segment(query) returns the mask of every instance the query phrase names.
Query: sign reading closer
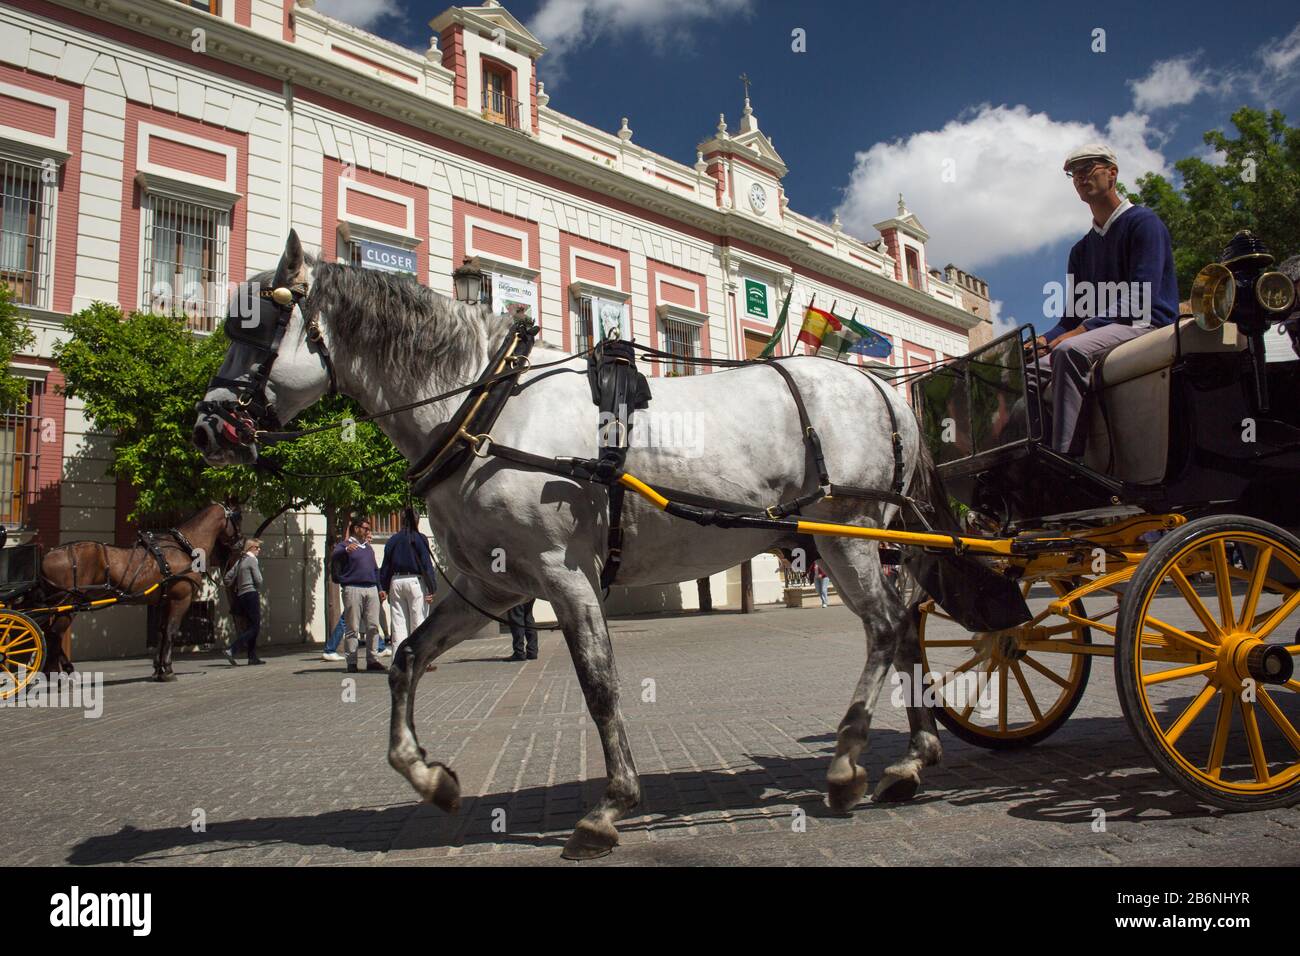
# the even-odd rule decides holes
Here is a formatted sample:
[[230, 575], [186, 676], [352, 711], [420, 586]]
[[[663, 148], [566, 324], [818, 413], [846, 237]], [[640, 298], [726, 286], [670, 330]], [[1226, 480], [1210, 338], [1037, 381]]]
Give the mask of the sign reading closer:
[[414, 275], [418, 272], [417, 264], [418, 256], [416, 251], [396, 246], [365, 240], [358, 240], [360, 264], [363, 268], [381, 271], [404, 273]]

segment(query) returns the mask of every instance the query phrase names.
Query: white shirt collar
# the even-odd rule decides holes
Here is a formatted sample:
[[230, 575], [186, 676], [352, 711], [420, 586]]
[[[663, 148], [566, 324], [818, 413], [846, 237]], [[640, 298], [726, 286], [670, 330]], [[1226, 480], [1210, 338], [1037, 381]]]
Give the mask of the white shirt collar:
[[1099, 227], [1094, 223], [1093, 228], [1099, 235], [1104, 237], [1111, 225], [1125, 212], [1132, 207], [1131, 201], [1127, 198], [1123, 198], [1121, 202], [1108, 218], [1103, 225]]

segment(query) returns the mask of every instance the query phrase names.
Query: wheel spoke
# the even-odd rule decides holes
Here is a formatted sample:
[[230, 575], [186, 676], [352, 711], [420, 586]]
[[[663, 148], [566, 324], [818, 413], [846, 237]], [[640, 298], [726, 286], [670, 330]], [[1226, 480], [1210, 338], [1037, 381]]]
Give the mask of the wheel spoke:
[[[1221, 643], [1223, 636], [1222, 630], [1202, 601], [1181, 569], [1176, 564], [1169, 569], [1170, 576], [1188, 604], [1206, 629], [1207, 634], [1217, 643]], [[1153, 626], [1157, 626], [1153, 620], [1149, 618]]]
[[1168, 745], [1173, 746], [1186, 730], [1203, 711], [1218, 689], [1212, 684], [1208, 682], [1197, 696], [1188, 705], [1174, 723], [1164, 735]]
[[1232, 630], [1237, 619], [1232, 605], [1231, 580], [1226, 550], [1226, 541], [1221, 538], [1212, 541], [1211, 548], [1215, 570], [1215, 583], [1219, 606], [1221, 627], [1224, 630]]
[[1254, 633], [1255, 637], [1261, 640], [1267, 640], [1268, 636], [1300, 605], [1300, 588], [1287, 597]]
[[1068, 689], [1071, 687], [1070, 682], [1042, 664], [1030, 657], [1026, 656], [1023, 660], [1027, 664], [1062, 687]]
[[1237, 623], [1238, 628], [1245, 628], [1254, 618], [1259, 598], [1262, 592], [1273, 553], [1273, 548], [1270, 544], [1259, 548], [1256, 557], [1256, 565], [1251, 576], [1242, 611]]
[[1218, 666], [1216, 661], [1191, 665], [1143, 674], [1141, 679], [1144, 686], [1148, 686], [1169, 681], [1182, 679], [1212, 671]]
[[1026, 701], [1036, 722], [1042, 722], [1043, 715], [1029, 686], [1019, 661], [1013, 661], [1011, 667], [1022, 694]]
[[1222, 773], [1222, 762], [1226, 748], [1231, 722], [1232, 708], [1231, 697], [1225, 692], [1220, 694], [1219, 711], [1216, 721], [1212, 746], [1206, 773], [1216, 779], [1221, 779]]
[[1300, 735], [1264, 687], [1257, 687], [1256, 693], [1260, 704], [1286, 738], [1296, 752], [1300, 755]]
[[1270, 778], [1262, 742], [1253, 704], [1238, 699], [1249, 750], [1256, 779], [1260, 783], [1266, 783]]
[[977, 646], [980, 642], [979, 638], [965, 640], [959, 639], [929, 640], [925, 641], [925, 646], [934, 648], [945, 647], [970, 647]]

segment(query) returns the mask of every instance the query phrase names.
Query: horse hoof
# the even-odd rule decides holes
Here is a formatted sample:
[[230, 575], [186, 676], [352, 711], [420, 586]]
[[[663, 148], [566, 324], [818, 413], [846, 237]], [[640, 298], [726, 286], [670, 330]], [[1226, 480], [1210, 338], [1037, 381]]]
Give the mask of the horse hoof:
[[827, 805], [832, 810], [839, 813], [847, 813], [853, 810], [863, 799], [866, 793], [868, 785], [868, 779], [866, 771], [860, 766], [854, 765], [853, 769], [854, 773], [851, 781], [844, 783], [828, 781]]
[[417, 779], [413, 781], [418, 791], [422, 794], [424, 802], [432, 803], [440, 809], [450, 814], [458, 814], [460, 807], [460, 789], [457, 775], [448, 767], [440, 763], [423, 764], [424, 774], [417, 774]]
[[920, 787], [920, 775], [914, 768], [888, 768], [873, 794], [873, 801], [882, 803], [903, 802], [912, 799]]
[[176, 674], [169, 672], [159, 672], [154, 674], [154, 682], [173, 682], [177, 680]]
[[584, 818], [578, 824], [562, 851], [562, 857], [567, 860], [580, 861], [596, 859], [610, 854], [619, 841], [619, 836], [613, 824], [603, 820], [593, 821]]

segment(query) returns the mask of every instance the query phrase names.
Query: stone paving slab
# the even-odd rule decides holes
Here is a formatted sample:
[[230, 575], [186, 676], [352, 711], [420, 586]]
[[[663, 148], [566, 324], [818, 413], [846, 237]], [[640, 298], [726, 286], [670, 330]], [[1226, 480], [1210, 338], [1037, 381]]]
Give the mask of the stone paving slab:
[[[421, 803], [385, 762], [389, 698], [384, 674], [354, 674], [355, 700], [344, 700], [344, 670], [308, 648], [280, 652], [261, 668], [233, 668], [216, 657], [182, 657], [176, 684], [153, 685], [148, 661], [80, 662], [81, 669], [104, 674], [104, 716], [85, 720], [80, 711], [0, 709], [1, 837], [11, 864], [266, 865], [565, 865], [558, 852], [577, 819], [604, 789], [602, 753], [560, 636], [544, 632], [539, 662], [507, 664], [508, 637], [479, 639], [456, 647], [419, 686], [417, 714], [421, 744], [460, 774], [464, 806], [454, 818]], [[1198, 805], [1155, 771], [1130, 734], [1117, 703], [1110, 660], [1096, 660], [1087, 696], [1065, 728], [1032, 749], [993, 753], [943, 733], [944, 763], [927, 771], [921, 793], [907, 805], [866, 804], [844, 817], [824, 806], [824, 777], [838, 722], [863, 665], [861, 624], [845, 609], [762, 607], [758, 612], [620, 619], [611, 624], [627, 724], [643, 787], [643, 805], [621, 826], [622, 846], [598, 865], [1143, 865], [1295, 864], [1300, 861], [1300, 816], [1295, 809], [1230, 815]], [[890, 705], [885, 691], [863, 761], [873, 782], [906, 748], [906, 713]], [[1095, 809], [1106, 810], [1106, 832], [1093, 832]], [[190, 823], [201, 814], [207, 827], [196, 833]]]

